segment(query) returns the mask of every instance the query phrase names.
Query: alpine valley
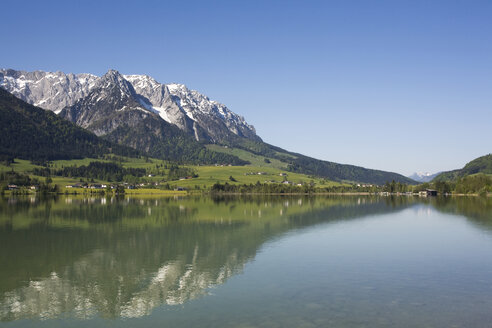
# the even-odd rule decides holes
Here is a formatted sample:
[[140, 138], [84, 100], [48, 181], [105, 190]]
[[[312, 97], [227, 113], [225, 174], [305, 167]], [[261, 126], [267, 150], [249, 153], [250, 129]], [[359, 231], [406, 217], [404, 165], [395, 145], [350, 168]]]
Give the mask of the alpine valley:
[[257, 135], [253, 126], [247, 123], [243, 117], [229, 110], [226, 106], [180, 84], [163, 84], [146, 75], [123, 75], [115, 70], [110, 70], [104, 75], [100, 77], [90, 74], [66, 74], [62, 72], [48, 72], [38, 71], [30, 72], [7, 69], [0, 69], [0, 87], [27, 103], [55, 113], [59, 116], [93, 133], [108, 142], [130, 147], [149, 156], [183, 163], [244, 165], [249, 163], [251, 157], [260, 158], [267, 163], [275, 162], [292, 172], [302, 173], [332, 180], [380, 184], [391, 181], [414, 184], [413, 180], [396, 173], [381, 171], [315, 159], [267, 144]]

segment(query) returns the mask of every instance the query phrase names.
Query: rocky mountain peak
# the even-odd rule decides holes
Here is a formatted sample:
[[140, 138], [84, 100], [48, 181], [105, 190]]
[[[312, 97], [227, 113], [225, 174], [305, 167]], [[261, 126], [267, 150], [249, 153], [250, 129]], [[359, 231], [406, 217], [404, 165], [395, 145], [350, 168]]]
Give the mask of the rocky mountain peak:
[[124, 77], [124, 76], [117, 71], [110, 68], [107, 73], [102, 76], [97, 82], [94, 88], [99, 88], [112, 90], [115, 89], [119, 90], [122, 96], [132, 96], [136, 94], [136, 93], [133, 87]]
[[[116, 70], [110, 69], [107, 73], [100, 77], [90, 74], [66, 74], [62, 72], [28, 72], [12, 70], [0, 70], [0, 86], [29, 103], [59, 113], [65, 108], [64, 117], [84, 127], [93, 126], [94, 120], [99, 121], [111, 112], [120, 111], [137, 110], [146, 115], [157, 115], [163, 120], [176, 126], [183, 131], [193, 136], [196, 140], [217, 143], [228, 140], [235, 136], [261, 140], [256, 134], [254, 127], [250, 125], [240, 116], [231, 111], [224, 105], [207, 97], [197, 91], [189, 89], [183, 84], [163, 84], [148, 75], [123, 75]], [[106, 132], [102, 129], [98, 129], [97, 133], [102, 135]]]
[[124, 78], [131, 83], [136, 90], [139, 89], [156, 89], [158, 88], [162, 85], [153, 78], [147, 75], [124, 75]]
[[98, 77], [94, 75], [85, 73], [79, 74], [66, 74], [62, 72], [52, 72], [36, 71], [32, 72], [20, 71], [9, 69], [0, 69], [0, 86], [17, 97], [33, 105], [59, 113], [64, 107], [73, 105], [79, 99], [88, 95], [89, 91], [93, 88]]

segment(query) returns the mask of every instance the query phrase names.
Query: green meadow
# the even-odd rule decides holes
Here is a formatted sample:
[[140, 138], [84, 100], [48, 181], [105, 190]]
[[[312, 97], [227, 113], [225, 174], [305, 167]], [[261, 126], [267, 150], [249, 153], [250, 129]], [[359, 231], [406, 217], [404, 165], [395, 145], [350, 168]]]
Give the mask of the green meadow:
[[[198, 176], [193, 178], [184, 177], [178, 180], [168, 180], [169, 169], [164, 168], [171, 163], [153, 158], [133, 158], [119, 157], [117, 162], [125, 168], [142, 168], [146, 170], [146, 175], [138, 180], [143, 183], [169, 184], [173, 189], [179, 187], [185, 188], [189, 190], [196, 189], [204, 190], [209, 188], [216, 183], [242, 184], [271, 183], [280, 183], [288, 181], [294, 184], [314, 184], [318, 187], [325, 187], [341, 185], [340, 183], [306, 175], [287, 171], [284, 163], [274, 159], [269, 159], [270, 164], [265, 161], [265, 157], [256, 155], [239, 149], [229, 149], [219, 146], [210, 146], [210, 148], [220, 148], [224, 151], [238, 155], [252, 163], [246, 166], [198, 165], [186, 165], [182, 166], [192, 169]], [[43, 167], [26, 160], [17, 159], [8, 166], [0, 163], [0, 173], [12, 170], [20, 173], [27, 174], [41, 181], [45, 181], [45, 177], [32, 175], [32, 169]], [[64, 167], [87, 165], [92, 162], [112, 162], [108, 159], [83, 158], [83, 159], [49, 161], [48, 167], [54, 169], [60, 169]], [[71, 189], [67, 190], [65, 186], [79, 182], [90, 180], [95, 183], [107, 183], [109, 182], [96, 179], [62, 177], [52, 176], [53, 183], [59, 185], [62, 192], [81, 192], [82, 190]], [[154, 193], [158, 191], [158, 185], [155, 189], [142, 189], [128, 190], [127, 193]]]

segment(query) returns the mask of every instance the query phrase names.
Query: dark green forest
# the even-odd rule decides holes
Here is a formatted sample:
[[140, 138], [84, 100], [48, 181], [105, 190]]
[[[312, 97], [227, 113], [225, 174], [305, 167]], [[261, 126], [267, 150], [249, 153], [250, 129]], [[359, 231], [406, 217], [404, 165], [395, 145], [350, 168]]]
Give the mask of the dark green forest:
[[[175, 126], [164, 121], [160, 121], [150, 118], [146, 118], [136, 126], [131, 127], [125, 126], [121, 126], [104, 137], [113, 142], [130, 146], [136, 149], [143, 150], [151, 157], [169, 160], [180, 164], [184, 163], [191, 164], [220, 164], [243, 165], [250, 163], [240, 159], [237, 156], [216, 152], [206, 149], [204, 145], [198, 142]], [[149, 133], [149, 131], [158, 131], [158, 133]]]
[[0, 88], [0, 128], [1, 132], [0, 145], [0, 156], [2, 160], [16, 158], [38, 161], [44, 161], [62, 159], [71, 159], [89, 157], [96, 157], [110, 153], [125, 156], [136, 157], [139, 152], [128, 147], [113, 144], [99, 138], [95, 135], [59, 117], [53, 113], [28, 104]]
[[60, 176], [74, 178], [80, 178], [97, 179], [110, 182], [120, 182], [124, 180], [125, 176], [138, 177], [142, 177], [146, 174], [146, 170], [141, 168], [124, 168], [120, 165], [115, 163], [92, 162], [88, 165], [76, 166], [68, 166], [60, 169], [40, 168], [36, 168], [32, 171], [34, 175], [47, 177], [52, 176]]

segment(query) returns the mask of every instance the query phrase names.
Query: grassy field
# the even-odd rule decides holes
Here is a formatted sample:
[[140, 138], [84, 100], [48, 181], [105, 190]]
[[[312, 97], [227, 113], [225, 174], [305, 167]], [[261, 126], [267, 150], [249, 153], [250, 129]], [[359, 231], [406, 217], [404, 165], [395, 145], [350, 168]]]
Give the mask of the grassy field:
[[[258, 155], [252, 153], [241, 149], [234, 148], [230, 148], [218, 145], [211, 144], [206, 146], [207, 148], [214, 151], [225, 153], [236, 156], [244, 160], [249, 161], [251, 166], [262, 167], [268, 167], [280, 169], [287, 169], [287, 164], [276, 159]], [[265, 158], [269, 160], [270, 164], [265, 162]]]
[[[192, 188], [196, 185], [202, 188], [211, 186], [215, 183], [244, 184], [254, 184], [258, 182], [262, 183], [275, 182], [281, 182], [285, 180], [295, 183], [310, 183], [312, 180], [318, 187], [324, 187], [340, 185], [339, 183], [301, 174], [288, 172], [280, 169], [269, 167], [262, 167], [247, 165], [249, 166], [188, 166], [194, 169], [198, 176], [197, 178], [169, 182], [170, 185], [188, 188]], [[232, 175], [235, 181], [229, 180]], [[280, 176], [281, 172], [287, 176]]]
[[[305, 184], [313, 182], [319, 187], [326, 187], [340, 185], [340, 183], [296, 173], [286, 172], [285, 163], [270, 158], [270, 163], [265, 163], [264, 158], [239, 149], [229, 149], [213, 145], [213, 149], [219, 147], [226, 152], [237, 155], [253, 163], [245, 166], [185, 166], [194, 170], [198, 177], [184, 180], [167, 181], [168, 170], [161, 167], [168, 163], [160, 159], [130, 158], [123, 158], [121, 165], [126, 168], [142, 168], [147, 170], [147, 174], [153, 175], [141, 178], [142, 182], [163, 184], [168, 183], [173, 188], [182, 187], [188, 189], [207, 189], [217, 182], [233, 184], [278, 183], [286, 180], [296, 184]], [[13, 169], [18, 172], [27, 174], [43, 182], [46, 178], [35, 176], [30, 172], [36, 167], [41, 168], [41, 166], [35, 165], [26, 160], [16, 159], [14, 163], [9, 166], [1, 164], [0, 171], [9, 171]], [[109, 160], [86, 158], [74, 160], [60, 160], [51, 162], [49, 167], [59, 169], [63, 167], [86, 165], [94, 161], [109, 162]], [[75, 192], [73, 188], [66, 189], [65, 186], [87, 180], [87, 179], [59, 177], [52, 177], [53, 183], [58, 184], [62, 192]], [[156, 189], [137, 189], [126, 191], [129, 193], [150, 193], [163, 192]], [[106, 183], [108, 182], [94, 179], [94, 183]]]
[[[122, 166], [126, 168], [130, 167], [135, 168], [142, 168], [146, 169], [151, 170], [155, 168], [156, 164], [166, 164], [166, 161], [151, 158], [147, 159], [141, 158], [132, 158], [120, 157], [124, 160], [121, 163]], [[77, 166], [88, 165], [92, 162], [112, 162], [109, 160], [104, 159], [86, 158], [81, 159], [63, 160], [58, 160], [50, 162], [49, 167], [51, 168], [60, 169], [64, 167], [71, 166]], [[5, 164], [0, 164], [0, 171], [9, 171], [13, 168], [17, 172], [26, 172], [31, 171], [35, 168], [42, 168], [42, 166], [36, 165], [27, 160], [15, 159], [14, 163], [10, 164], [10, 166], [6, 166]]]
[[[142, 168], [146, 169], [151, 170], [155, 168], [156, 164], [166, 164], [167, 162], [163, 160], [151, 158], [134, 158], [120, 157], [124, 161], [119, 162], [123, 167], [128, 168]], [[88, 165], [92, 162], [111, 162], [111, 160], [101, 159], [87, 158], [82, 159], [68, 160], [59, 160], [51, 162], [51, 167], [56, 168], [61, 168], [65, 166], [72, 166], [74, 165], [79, 166], [84, 165]]]
[[12, 170], [12, 169], [17, 172], [27, 172], [32, 170], [35, 168], [41, 168], [41, 166], [35, 165], [31, 163], [31, 162], [27, 160], [15, 159], [14, 163], [10, 164], [10, 166], [7, 166], [2, 163], [0, 163], [0, 172], [4, 172]]

